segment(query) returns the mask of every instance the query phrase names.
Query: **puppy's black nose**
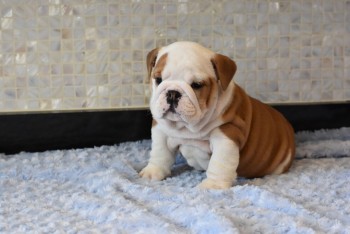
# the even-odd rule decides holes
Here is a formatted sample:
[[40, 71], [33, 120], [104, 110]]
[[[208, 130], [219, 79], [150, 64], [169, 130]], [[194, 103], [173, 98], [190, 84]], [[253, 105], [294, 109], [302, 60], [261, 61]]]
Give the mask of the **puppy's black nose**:
[[172, 111], [175, 111], [175, 107], [176, 108], [181, 97], [182, 96], [180, 92], [173, 90], [169, 90], [166, 95], [167, 99], [167, 103], [170, 104], [170, 107]]

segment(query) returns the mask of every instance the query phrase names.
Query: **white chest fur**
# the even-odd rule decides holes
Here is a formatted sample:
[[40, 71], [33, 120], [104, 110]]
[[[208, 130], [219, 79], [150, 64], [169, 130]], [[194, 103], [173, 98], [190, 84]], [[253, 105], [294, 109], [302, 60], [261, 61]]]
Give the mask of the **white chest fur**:
[[187, 161], [188, 164], [194, 168], [198, 170], [206, 170], [208, 167], [209, 162], [212, 152], [210, 148], [209, 140], [186, 139], [173, 137], [169, 137], [167, 143], [169, 148], [174, 149], [178, 149], [183, 156]]

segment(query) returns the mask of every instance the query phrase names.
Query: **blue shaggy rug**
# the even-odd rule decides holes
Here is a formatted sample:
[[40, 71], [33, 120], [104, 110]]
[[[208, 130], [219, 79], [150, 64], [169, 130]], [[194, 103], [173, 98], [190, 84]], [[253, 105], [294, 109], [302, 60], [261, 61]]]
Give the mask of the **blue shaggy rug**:
[[297, 158], [288, 173], [277, 176], [273, 175], [251, 180], [239, 178], [235, 186], [228, 190], [218, 191], [204, 191], [195, 187], [205, 176], [204, 172], [192, 170], [179, 155], [171, 177], [161, 182], [151, 182], [139, 178], [138, 171], [146, 165], [149, 155], [151, 141], [129, 142], [118, 145], [92, 148], [28, 153], [24, 152], [14, 155], [0, 155], [0, 233], [350, 233], [350, 127], [333, 130], [322, 130], [314, 132], [300, 132], [296, 134], [297, 148]]

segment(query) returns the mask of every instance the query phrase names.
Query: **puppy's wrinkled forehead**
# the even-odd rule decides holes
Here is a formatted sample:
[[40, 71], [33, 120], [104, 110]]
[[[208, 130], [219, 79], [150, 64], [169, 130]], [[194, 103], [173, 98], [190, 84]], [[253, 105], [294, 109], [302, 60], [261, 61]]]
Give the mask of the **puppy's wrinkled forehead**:
[[215, 77], [215, 73], [211, 64], [211, 58], [216, 54], [208, 49], [198, 44], [190, 42], [177, 42], [165, 47], [161, 48], [159, 52], [156, 66], [158, 71], [161, 70], [162, 78], [169, 79], [184, 79], [205, 78], [208, 76]]

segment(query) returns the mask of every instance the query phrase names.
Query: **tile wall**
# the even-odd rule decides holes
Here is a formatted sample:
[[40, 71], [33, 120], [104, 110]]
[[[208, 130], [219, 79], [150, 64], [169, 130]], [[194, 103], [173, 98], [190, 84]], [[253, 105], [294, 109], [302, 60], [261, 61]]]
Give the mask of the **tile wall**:
[[246, 89], [252, 96], [269, 103], [340, 102], [350, 100], [350, 0], [282, 0], [278, 1], [256, 0], [127, 0], [0, 0], [0, 112], [83, 110], [129, 108], [145, 108], [148, 104], [149, 93], [148, 86], [145, 82], [146, 77], [145, 56], [149, 50], [179, 40], [189, 40], [199, 42], [216, 51], [232, 57], [238, 64], [236, 82]]

